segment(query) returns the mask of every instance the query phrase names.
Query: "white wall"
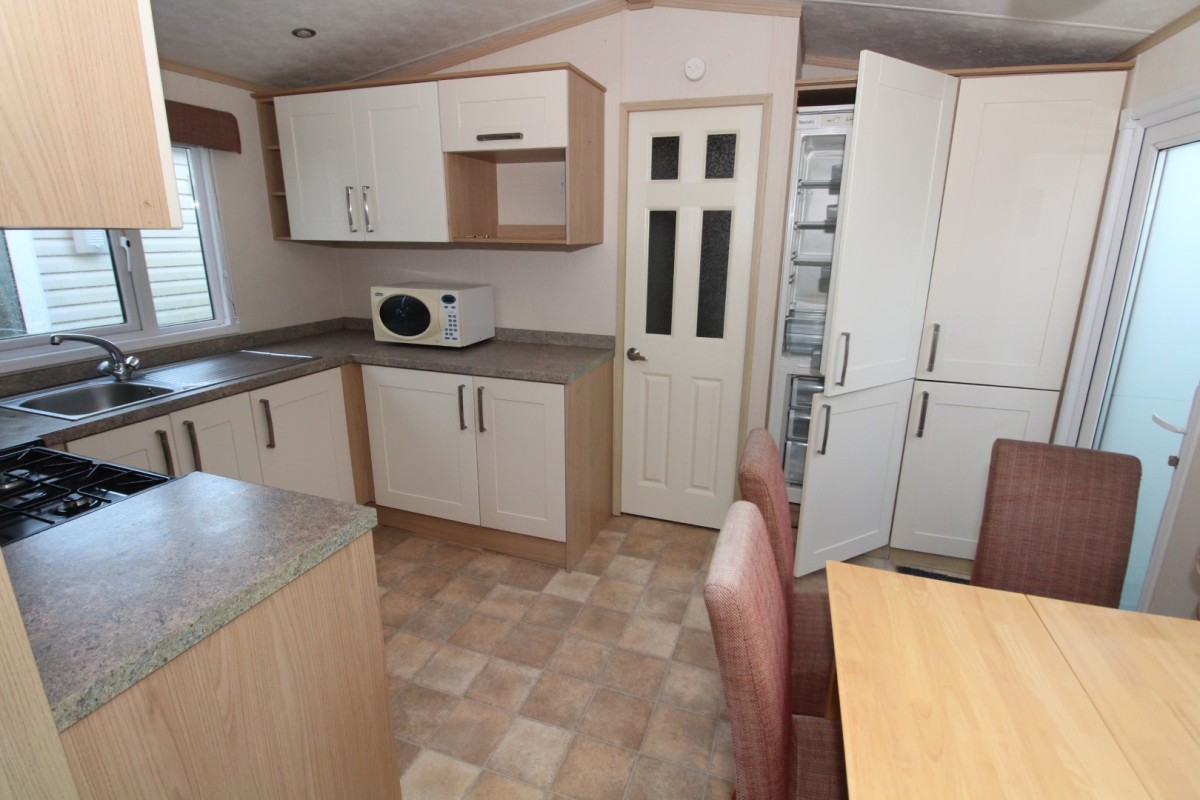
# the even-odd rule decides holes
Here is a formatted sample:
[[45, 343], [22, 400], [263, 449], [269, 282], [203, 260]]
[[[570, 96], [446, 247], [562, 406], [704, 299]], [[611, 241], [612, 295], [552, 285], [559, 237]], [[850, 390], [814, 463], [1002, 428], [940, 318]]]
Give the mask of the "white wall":
[[[606, 87], [605, 134], [605, 231], [603, 244], [569, 252], [561, 249], [465, 248], [342, 249], [338, 254], [347, 316], [367, 316], [370, 285], [414, 278], [488, 282], [496, 287], [496, 325], [506, 327], [615, 335], [617, 310], [617, 223], [621, 103], [644, 101], [767, 94], [773, 96], [766, 158], [768, 167], [762, 225], [754, 348], [748, 412], [751, 426], [765, 422], [782, 238], [799, 32], [799, 19], [669, 8], [621, 12], [460, 65], [454, 71], [569, 61]], [[683, 64], [692, 57], [701, 57], [708, 66], [703, 80], [691, 82], [684, 77]]]
[[212, 155], [231, 291], [242, 333], [323, 320], [342, 316], [341, 288], [336, 267], [337, 251], [331, 248], [274, 241], [271, 231], [255, 102], [245, 90], [163, 70], [162, 79], [166, 99], [226, 111], [236, 115], [242, 146], [241, 154], [215, 151]]

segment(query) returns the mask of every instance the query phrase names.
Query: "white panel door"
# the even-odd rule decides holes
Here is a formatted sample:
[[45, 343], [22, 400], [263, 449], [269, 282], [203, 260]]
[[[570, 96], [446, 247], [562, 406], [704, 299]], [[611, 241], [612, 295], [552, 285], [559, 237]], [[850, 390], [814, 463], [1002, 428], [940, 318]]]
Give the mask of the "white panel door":
[[172, 476], [179, 476], [177, 452], [171, 422], [168, 416], [162, 416], [78, 439], [67, 443], [68, 452]]
[[247, 394], [238, 394], [173, 413], [170, 418], [175, 441], [178, 447], [176, 455], [181, 475], [197, 470], [220, 476], [261, 484], [263, 479], [249, 397]]
[[640, 112], [629, 114], [626, 240], [626, 283], [624, 345], [628, 348], [623, 371], [622, 510], [629, 513], [718, 528], [734, 496], [751, 259], [755, 226], [762, 105]]
[[261, 463], [264, 485], [350, 502], [355, 499], [340, 369], [333, 369], [260, 389], [250, 393]]
[[801, 511], [795, 561], [796, 577], [824, 568], [826, 560], [842, 561], [888, 544], [900, 466], [912, 381], [904, 381], [836, 397], [817, 394], [813, 396], [813, 415], [805, 467]]
[[476, 418], [475, 423], [478, 466], [480, 523], [485, 526], [560, 541], [566, 539], [565, 426], [565, 388], [561, 385], [475, 377]]
[[366, 241], [448, 241], [445, 175], [441, 145], [437, 83], [430, 82], [363, 89], [351, 92], [359, 177], [355, 187], [362, 210], [362, 227]]
[[953, 120], [957, 79], [864, 50], [860, 62], [854, 124], [846, 153], [825, 335], [826, 395], [831, 396], [912, 378], [916, 368]]
[[893, 547], [968, 559], [973, 559], [980, 525], [993, 442], [999, 438], [1049, 442], [1058, 398], [1058, 392], [916, 381], [901, 473], [891, 543]]
[[293, 239], [334, 241], [339, 240], [362, 240], [363, 230], [359, 202], [359, 186], [351, 105], [351, 91], [337, 91], [276, 97], [275, 104], [291, 235]]
[[918, 377], [932, 380], [1060, 390], [1107, 176], [1126, 73], [1101, 72], [962, 79], [925, 323], [926, 331]]
[[474, 386], [472, 376], [368, 366], [363, 366], [363, 374], [376, 501], [380, 505], [473, 524], [480, 523], [476, 450]]

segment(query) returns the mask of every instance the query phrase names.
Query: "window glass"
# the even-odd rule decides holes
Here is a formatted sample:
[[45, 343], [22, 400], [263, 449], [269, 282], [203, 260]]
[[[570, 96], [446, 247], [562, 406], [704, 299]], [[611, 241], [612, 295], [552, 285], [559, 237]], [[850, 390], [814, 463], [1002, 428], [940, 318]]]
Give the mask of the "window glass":
[[187, 149], [174, 147], [173, 155], [183, 223], [181, 230], [142, 230], [141, 239], [158, 327], [164, 327], [213, 319], [214, 315], [199, 225], [199, 209]]

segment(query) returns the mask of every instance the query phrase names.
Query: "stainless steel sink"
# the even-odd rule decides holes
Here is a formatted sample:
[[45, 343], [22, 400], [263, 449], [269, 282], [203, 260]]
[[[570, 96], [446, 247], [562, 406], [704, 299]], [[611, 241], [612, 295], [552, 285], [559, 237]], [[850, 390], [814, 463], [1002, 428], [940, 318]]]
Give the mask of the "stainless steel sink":
[[74, 384], [16, 398], [0, 404], [6, 407], [71, 420], [75, 420], [141, 403], [175, 393], [181, 389], [172, 386], [140, 380], [117, 382], [108, 378], [81, 384]]

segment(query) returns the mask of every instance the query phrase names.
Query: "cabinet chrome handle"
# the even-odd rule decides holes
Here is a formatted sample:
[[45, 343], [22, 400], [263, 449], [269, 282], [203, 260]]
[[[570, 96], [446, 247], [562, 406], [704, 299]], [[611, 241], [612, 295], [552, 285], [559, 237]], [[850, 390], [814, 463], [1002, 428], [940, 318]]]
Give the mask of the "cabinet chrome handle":
[[371, 187], [366, 185], [362, 186], [362, 202], [364, 214], [364, 220], [367, 232], [370, 233], [375, 232], [371, 221], [368, 198], [368, 193]]
[[466, 387], [465, 383], [458, 386], [458, 410], [460, 426], [460, 430], [467, 430], [468, 427], [465, 421], [464, 395]]
[[824, 426], [822, 442], [821, 446], [818, 452], [819, 455], [826, 455], [830, 428], [831, 408], [830, 404], [822, 404], [821, 407], [824, 413]]
[[843, 332], [839, 335], [844, 338], [843, 361], [839, 379], [834, 384], [838, 386], [845, 386], [847, 372], [850, 353], [850, 342], [851, 336], [850, 332]]
[[915, 434], [916, 438], [922, 438], [924, 435], [929, 398], [929, 392], [925, 390], [922, 394], [922, 402], [918, 422], [917, 430]]
[[353, 205], [353, 186], [346, 186], [346, 204], [348, 220], [349, 232], [358, 232], [354, 222]]
[[932, 334], [929, 357], [927, 365], [927, 372], [933, 372], [934, 370], [940, 332], [940, 324], [934, 323], [932, 327]]
[[505, 132], [501, 133], [478, 134], [476, 138], [478, 142], [511, 140], [522, 140], [524, 137], [522, 132]]
[[263, 397], [259, 402], [263, 409], [267, 428], [267, 442], [265, 446], [272, 449], [276, 447], [275, 433], [269, 400]]
[[194, 464], [194, 469], [198, 471], [203, 471], [200, 447], [196, 427], [193, 421], [185, 420], [183, 424], [187, 432], [193, 456]]
[[636, 347], [631, 347], [627, 350], [626, 355], [628, 360], [636, 362], [643, 362], [649, 360], [643, 355], [642, 355]]
[[477, 428], [480, 433], [486, 432], [487, 430], [484, 424], [484, 404], [483, 397], [484, 387], [481, 386], [477, 388], [477, 412], [478, 416], [477, 423]]
[[169, 437], [167, 431], [159, 429], [155, 431], [161, 447], [165, 462], [167, 474], [171, 477], [178, 477], [175, 467]]

